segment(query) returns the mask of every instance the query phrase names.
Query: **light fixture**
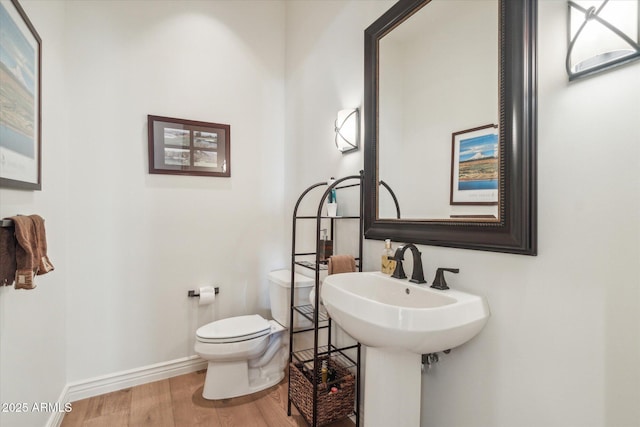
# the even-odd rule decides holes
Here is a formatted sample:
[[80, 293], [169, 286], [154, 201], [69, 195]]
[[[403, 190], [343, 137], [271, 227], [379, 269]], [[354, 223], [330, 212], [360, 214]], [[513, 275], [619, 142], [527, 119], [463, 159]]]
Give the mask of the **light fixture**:
[[359, 115], [359, 110], [357, 109], [346, 109], [338, 111], [337, 117], [335, 123], [335, 144], [338, 150], [344, 154], [345, 153], [359, 149], [360, 124]]
[[566, 68], [570, 80], [601, 71], [640, 58], [640, 0], [569, 0], [569, 10], [568, 37], [569, 43], [566, 61]]

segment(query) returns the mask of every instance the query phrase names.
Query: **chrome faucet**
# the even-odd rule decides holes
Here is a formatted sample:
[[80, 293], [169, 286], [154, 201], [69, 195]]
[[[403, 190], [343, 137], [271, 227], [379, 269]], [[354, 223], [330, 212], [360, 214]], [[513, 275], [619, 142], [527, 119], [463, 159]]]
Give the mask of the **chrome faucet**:
[[407, 277], [402, 266], [402, 262], [404, 259], [404, 254], [407, 249], [411, 249], [413, 257], [413, 270], [410, 282], [421, 284], [426, 282], [424, 278], [424, 275], [421, 257], [421, 253], [414, 244], [406, 244], [397, 248], [393, 258], [396, 262], [396, 267], [391, 277], [400, 279], [404, 279]]

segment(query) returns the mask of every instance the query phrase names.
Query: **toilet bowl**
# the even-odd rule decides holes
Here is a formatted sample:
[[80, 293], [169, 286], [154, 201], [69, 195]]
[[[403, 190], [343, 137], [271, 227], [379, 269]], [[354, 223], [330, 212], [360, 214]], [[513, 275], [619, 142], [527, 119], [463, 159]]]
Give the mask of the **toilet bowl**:
[[[288, 337], [286, 333], [289, 322], [289, 311], [291, 272], [287, 270], [278, 270], [269, 273], [271, 312], [274, 320], [268, 320], [257, 314], [232, 317], [215, 321], [198, 328], [196, 335], [195, 351], [197, 355], [206, 360], [208, 364], [203, 393], [203, 397], [210, 400], [225, 399], [258, 392], [279, 383], [284, 377], [288, 356]], [[294, 276], [296, 304], [304, 304], [313, 285], [313, 280], [296, 273]], [[294, 317], [294, 328], [307, 327], [306, 323]]]

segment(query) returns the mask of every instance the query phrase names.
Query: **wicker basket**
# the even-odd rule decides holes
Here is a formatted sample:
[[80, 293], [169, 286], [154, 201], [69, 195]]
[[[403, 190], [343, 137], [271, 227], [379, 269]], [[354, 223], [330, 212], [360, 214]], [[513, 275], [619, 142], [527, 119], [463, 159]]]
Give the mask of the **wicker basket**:
[[[318, 384], [316, 385], [317, 397], [317, 426], [325, 425], [345, 417], [354, 412], [355, 384], [354, 376], [334, 359], [322, 357], [316, 368], [316, 376]], [[290, 366], [290, 397], [307, 422], [313, 426], [313, 390], [311, 380], [293, 362]], [[321, 376], [320, 369], [323, 360], [327, 360], [329, 369], [336, 370], [336, 380], [326, 385], [321, 383]], [[328, 391], [332, 386], [336, 386], [340, 389], [335, 394]]]

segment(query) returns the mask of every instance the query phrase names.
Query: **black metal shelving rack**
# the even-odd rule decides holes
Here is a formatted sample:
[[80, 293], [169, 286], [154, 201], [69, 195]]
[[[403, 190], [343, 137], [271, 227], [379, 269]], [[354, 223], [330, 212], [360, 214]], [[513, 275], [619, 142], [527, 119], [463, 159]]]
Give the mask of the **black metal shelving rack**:
[[[317, 367], [321, 357], [329, 357], [336, 358], [341, 365], [347, 368], [355, 369], [355, 398], [353, 414], [355, 418], [356, 427], [360, 427], [360, 411], [361, 347], [359, 343], [351, 345], [338, 347], [332, 343], [332, 321], [320, 303], [320, 271], [327, 268], [326, 263], [320, 260], [319, 246], [323, 220], [329, 222], [331, 240], [335, 242], [335, 221], [355, 220], [359, 221], [358, 234], [358, 253], [356, 259], [357, 270], [362, 272], [363, 238], [363, 175], [362, 170], [359, 175], [354, 175], [335, 180], [333, 183], [321, 182], [308, 187], [299, 197], [295, 206], [293, 214], [293, 222], [291, 268], [291, 295], [289, 341], [290, 354], [289, 359], [289, 366], [293, 362], [301, 363], [312, 372], [312, 384], [316, 384]], [[337, 190], [359, 186], [359, 216], [345, 216], [333, 217], [323, 216], [323, 208], [326, 200], [332, 189]], [[296, 265], [315, 270], [315, 304], [295, 305], [294, 296], [295, 291], [294, 278]], [[315, 244], [316, 252], [296, 252], [296, 244], [297, 222], [316, 220], [316, 233]], [[327, 187], [318, 204], [317, 214], [313, 216], [298, 216], [298, 210], [303, 199], [313, 190], [323, 186]], [[294, 334], [314, 331], [314, 341], [313, 348], [294, 352]], [[313, 322], [313, 327], [297, 330], [293, 329], [295, 312]], [[318, 393], [317, 388], [313, 386], [313, 408], [312, 427], [316, 427], [318, 418]], [[289, 374], [288, 415], [291, 415], [291, 404], [296, 405], [291, 396], [291, 376]], [[327, 330], [327, 340], [326, 345], [320, 345], [319, 332], [322, 328]], [[308, 261], [301, 261], [299, 258], [315, 256], [315, 263]], [[355, 351], [355, 358], [349, 355]], [[352, 182], [357, 179], [357, 183]]]

